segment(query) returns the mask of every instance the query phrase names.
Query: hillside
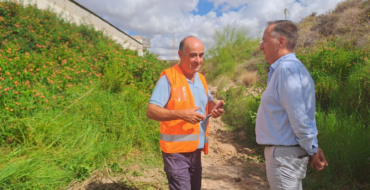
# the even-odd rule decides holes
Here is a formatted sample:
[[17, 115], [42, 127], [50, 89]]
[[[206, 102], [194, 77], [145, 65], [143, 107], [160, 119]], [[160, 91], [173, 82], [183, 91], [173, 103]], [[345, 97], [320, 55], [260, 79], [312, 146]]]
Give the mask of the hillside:
[[300, 31], [299, 34], [300, 37], [298, 41], [297, 47], [300, 48], [314, 47], [318, 45], [318, 43], [335, 39], [337, 43], [344, 44], [349, 44], [354, 47], [359, 48], [357, 47], [363, 48], [369, 46], [369, 39], [370, 15], [370, 5], [369, 1], [355, 0], [351, 1], [347, 0], [338, 4], [335, 9], [325, 14], [317, 15], [313, 13], [309, 16], [303, 19], [299, 24]]
[[130, 152], [135, 151], [158, 157], [157, 128], [150, 128], [155, 122], [147, 120], [143, 107], [148, 101], [150, 94], [161, 71], [167, 67], [167, 62], [159, 60], [156, 55], [146, 52], [141, 58], [136, 51], [127, 50], [99, 31], [95, 31], [93, 26], [72, 24], [49, 10], [45, 11], [39, 10], [34, 6], [25, 7], [14, 1], [0, 1], [0, 14], [0, 116], [0, 189], [65, 189], [72, 181], [79, 181], [88, 177], [94, 172], [108, 168], [112, 171], [121, 171], [124, 164], [123, 157], [129, 157]]

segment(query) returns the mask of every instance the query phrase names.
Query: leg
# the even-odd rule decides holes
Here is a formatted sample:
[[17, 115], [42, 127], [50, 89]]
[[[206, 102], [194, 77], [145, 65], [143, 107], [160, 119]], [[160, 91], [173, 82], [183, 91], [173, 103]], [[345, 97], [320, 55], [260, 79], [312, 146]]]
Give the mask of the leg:
[[267, 176], [271, 190], [302, 190], [302, 180], [305, 176], [309, 157], [299, 158], [297, 157], [306, 154], [305, 150], [300, 147], [266, 147], [265, 150], [266, 166]]
[[191, 182], [190, 184], [191, 179], [189, 171], [190, 164], [189, 159], [187, 155], [185, 155], [189, 153], [181, 154], [183, 153], [177, 153], [169, 154], [162, 152], [162, 155], [164, 163], [164, 170], [166, 173], [169, 185], [169, 189], [172, 190], [191, 190]]
[[189, 169], [190, 174], [191, 178], [191, 190], [199, 190], [201, 189], [202, 173], [201, 156], [201, 150], [199, 149], [192, 154], [191, 165]]

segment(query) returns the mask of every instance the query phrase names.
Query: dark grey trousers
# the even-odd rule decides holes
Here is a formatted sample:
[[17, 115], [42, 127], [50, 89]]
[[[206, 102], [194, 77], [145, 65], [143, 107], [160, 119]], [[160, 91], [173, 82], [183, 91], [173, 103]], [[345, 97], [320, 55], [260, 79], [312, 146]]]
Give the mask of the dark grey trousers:
[[174, 153], [170, 154], [162, 152], [162, 154], [164, 165], [164, 170], [166, 173], [169, 185], [169, 190], [200, 190], [201, 188], [202, 167], [201, 164], [201, 150], [199, 149], [189, 153]]

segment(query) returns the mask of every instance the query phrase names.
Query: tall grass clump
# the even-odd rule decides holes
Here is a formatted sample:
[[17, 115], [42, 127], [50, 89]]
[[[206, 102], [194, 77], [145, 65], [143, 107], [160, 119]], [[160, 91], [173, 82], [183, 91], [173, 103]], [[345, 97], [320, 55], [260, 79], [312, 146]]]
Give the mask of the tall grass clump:
[[208, 50], [207, 54], [207, 58], [203, 67], [203, 71], [207, 74], [207, 78], [212, 81], [221, 75], [226, 75], [234, 77], [234, 70], [235, 66], [244, 63], [247, 59], [251, 58], [254, 50], [258, 47], [259, 41], [251, 36], [250, 38], [250, 33], [249, 29], [243, 27], [239, 27], [228, 25], [221, 29], [216, 31], [213, 37], [214, 41], [214, 45]]
[[147, 119], [144, 108], [148, 101], [152, 90], [161, 71], [167, 67], [167, 63], [158, 59], [156, 55], [145, 51], [143, 56], [138, 56], [137, 51], [123, 49], [122, 46], [88, 25], [77, 25], [64, 20], [58, 15], [49, 10], [38, 10], [35, 5], [23, 6], [14, 1], [1, 1], [0, 6], [0, 111], [0, 181], [0, 189], [65, 189], [72, 181], [79, 181], [88, 177], [95, 171], [107, 167], [119, 165], [123, 157], [129, 157], [131, 152], [136, 150], [159, 158], [158, 128], [154, 122]]

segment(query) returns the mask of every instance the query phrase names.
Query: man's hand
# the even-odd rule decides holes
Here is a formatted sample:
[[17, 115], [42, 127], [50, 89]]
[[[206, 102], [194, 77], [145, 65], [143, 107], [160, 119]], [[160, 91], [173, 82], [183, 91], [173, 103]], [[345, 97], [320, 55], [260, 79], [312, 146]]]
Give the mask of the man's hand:
[[187, 122], [190, 123], [194, 124], [199, 123], [199, 122], [204, 120], [205, 118], [205, 116], [201, 114], [197, 113], [197, 109], [198, 110], [200, 109], [199, 105], [198, 107], [184, 110], [180, 110], [182, 111], [181, 116], [182, 114], [182, 119]]
[[217, 105], [215, 105], [211, 112], [211, 114], [210, 112], [212, 118], [217, 118], [223, 114], [225, 112], [223, 108], [224, 104], [225, 104], [224, 101], [221, 100]]
[[323, 153], [322, 149], [318, 148], [318, 150], [316, 154], [310, 157], [309, 163], [311, 167], [312, 168], [317, 170], [318, 171], [323, 170], [325, 166], [328, 166], [328, 162], [327, 162]]

